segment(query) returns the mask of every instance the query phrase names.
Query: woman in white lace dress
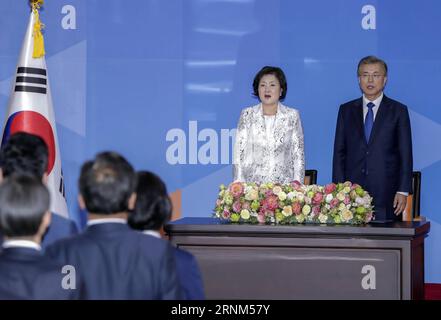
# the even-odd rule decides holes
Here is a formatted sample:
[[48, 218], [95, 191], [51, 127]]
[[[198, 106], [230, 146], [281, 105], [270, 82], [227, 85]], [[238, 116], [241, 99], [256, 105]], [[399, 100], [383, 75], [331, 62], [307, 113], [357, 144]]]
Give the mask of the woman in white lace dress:
[[304, 184], [304, 172], [305, 168], [303, 131], [299, 111], [280, 104], [286, 96], [287, 88], [286, 78], [281, 68], [266, 66], [261, 69], [255, 77], [253, 83], [254, 95], [260, 100], [259, 104], [242, 110], [237, 129], [233, 160], [234, 174], [234, 181], [264, 183], [270, 182], [283, 184], [298, 181]]

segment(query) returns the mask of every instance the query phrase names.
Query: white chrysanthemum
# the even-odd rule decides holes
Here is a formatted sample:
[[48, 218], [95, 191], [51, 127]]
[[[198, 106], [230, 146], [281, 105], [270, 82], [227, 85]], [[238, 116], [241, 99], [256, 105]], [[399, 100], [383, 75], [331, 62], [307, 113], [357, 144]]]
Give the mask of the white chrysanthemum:
[[323, 214], [320, 214], [318, 217], [318, 218], [321, 223], [326, 223], [328, 219], [328, 216]]
[[287, 196], [285, 192], [281, 191], [282, 192], [279, 192], [278, 196], [279, 200], [283, 201], [286, 200]]
[[332, 201], [333, 197], [333, 195], [331, 194], [327, 194], [325, 199], [326, 203], [330, 203]]

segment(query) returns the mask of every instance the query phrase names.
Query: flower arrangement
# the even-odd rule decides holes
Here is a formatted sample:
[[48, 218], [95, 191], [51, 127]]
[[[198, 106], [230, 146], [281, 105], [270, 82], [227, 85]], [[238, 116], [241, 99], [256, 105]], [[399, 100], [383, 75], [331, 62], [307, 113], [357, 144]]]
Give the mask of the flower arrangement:
[[333, 224], [364, 224], [372, 220], [373, 212], [372, 197], [360, 185], [349, 182], [336, 184], [332, 183], [324, 186], [314, 185], [302, 185], [297, 180], [289, 184], [284, 185], [269, 183], [262, 184], [237, 182], [231, 183], [228, 187], [221, 185], [220, 190], [214, 211], [214, 216], [223, 220], [231, 222], [268, 224], [287, 224], [310, 223]]

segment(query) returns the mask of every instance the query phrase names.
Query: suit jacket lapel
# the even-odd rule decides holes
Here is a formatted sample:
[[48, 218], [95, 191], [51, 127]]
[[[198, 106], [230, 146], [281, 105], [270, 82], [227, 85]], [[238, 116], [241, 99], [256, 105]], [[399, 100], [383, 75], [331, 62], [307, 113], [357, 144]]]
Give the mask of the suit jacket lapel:
[[387, 108], [389, 104], [389, 100], [384, 94], [381, 102], [374, 120], [373, 126], [369, 141], [369, 144], [372, 144], [378, 132], [383, 124], [384, 123], [387, 111]]
[[364, 126], [363, 111], [363, 107], [362, 98], [361, 98], [357, 100], [356, 100], [354, 105], [353, 112], [353, 119], [358, 131], [361, 138], [366, 144], [366, 140], [364, 132]]

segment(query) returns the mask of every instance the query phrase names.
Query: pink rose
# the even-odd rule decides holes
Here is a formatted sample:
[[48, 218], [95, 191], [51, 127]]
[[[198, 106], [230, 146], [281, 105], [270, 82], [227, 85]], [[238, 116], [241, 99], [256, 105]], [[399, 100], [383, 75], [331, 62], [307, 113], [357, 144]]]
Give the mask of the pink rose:
[[343, 202], [346, 206], [347, 205], [350, 203], [350, 197], [349, 196], [345, 196], [345, 200], [344, 198]]
[[269, 196], [263, 200], [262, 205], [265, 208], [271, 211], [273, 211], [279, 207], [278, 198], [278, 197], [274, 195], [270, 195], [272, 196]]
[[328, 194], [329, 194], [335, 191], [336, 189], [336, 185], [333, 183], [326, 185], [324, 189], [325, 193]]
[[262, 224], [265, 223], [265, 215], [263, 214], [258, 214], [257, 217], [258, 222]]
[[293, 190], [297, 190], [301, 187], [301, 183], [299, 181], [295, 180], [296, 181], [291, 182], [291, 186], [295, 189]]
[[299, 202], [294, 202], [292, 205], [292, 209], [294, 214], [297, 215], [301, 213], [301, 206]]
[[352, 183], [351, 190], [355, 190], [356, 188], [360, 187], [360, 185], [355, 183], [353, 185]]
[[234, 182], [236, 183], [232, 183], [229, 188], [231, 193], [235, 199], [239, 197], [243, 194], [244, 190], [244, 188], [241, 182]]
[[225, 209], [223, 212], [223, 218], [225, 219], [229, 219], [231, 215], [229, 211]]
[[314, 216], [315, 215], [319, 215], [320, 213], [320, 206], [314, 206], [312, 210]]
[[339, 201], [337, 198], [333, 198], [330, 203], [330, 207], [333, 208], [334, 208], [338, 205]]
[[321, 192], [317, 192], [314, 196], [312, 200], [312, 204], [314, 205], [318, 205], [322, 202], [323, 198], [323, 194]]
[[239, 201], [235, 201], [232, 206], [233, 210], [233, 211], [237, 212], [237, 213], [241, 211], [241, 205]]
[[250, 205], [249, 202], [244, 202], [242, 205], [242, 209], [246, 209], [249, 210], [250, 209]]

